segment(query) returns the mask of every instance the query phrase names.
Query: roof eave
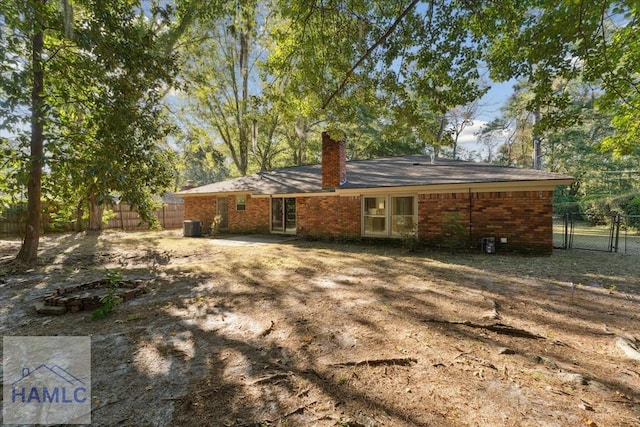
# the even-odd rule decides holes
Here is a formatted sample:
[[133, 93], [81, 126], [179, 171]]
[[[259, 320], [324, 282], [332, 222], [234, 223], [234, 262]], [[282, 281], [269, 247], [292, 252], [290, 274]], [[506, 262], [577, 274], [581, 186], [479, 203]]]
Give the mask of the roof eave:
[[476, 192], [499, 191], [553, 191], [557, 186], [564, 185], [570, 185], [574, 179], [564, 179], [544, 180], [497, 181], [487, 182], [474, 182], [444, 183], [426, 184], [411, 186], [368, 187], [338, 189], [335, 193], [348, 195], [387, 192], [392, 193], [398, 192], [427, 193], [456, 192], [472, 190]]
[[216, 192], [176, 193], [175, 195], [182, 198], [199, 197], [212, 197], [236, 194], [248, 194], [255, 198], [286, 197], [314, 197], [330, 195], [355, 195], [385, 192], [394, 193], [437, 193], [451, 191], [457, 192], [470, 190], [476, 192], [499, 191], [552, 191], [557, 187], [563, 185], [569, 185], [575, 181], [571, 178], [558, 178], [560, 179], [505, 181], [476, 182], [442, 183], [414, 185], [341, 188], [319, 191], [280, 193], [260, 193], [250, 190], [243, 190]]
[[237, 190], [233, 191], [228, 191], [210, 192], [206, 191], [200, 192], [182, 193], [180, 192], [173, 195], [183, 198], [197, 197], [208, 196], [219, 196], [237, 194], [253, 194], [252, 190]]

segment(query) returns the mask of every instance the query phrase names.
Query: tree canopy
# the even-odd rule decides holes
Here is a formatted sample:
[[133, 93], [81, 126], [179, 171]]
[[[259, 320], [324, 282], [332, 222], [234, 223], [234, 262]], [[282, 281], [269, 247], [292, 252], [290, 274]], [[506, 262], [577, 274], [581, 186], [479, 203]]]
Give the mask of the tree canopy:
[[161, 99], [171, 86], [176, 70], [173, 49], [166, 43], [176, 24], [170, 9], [153, 6], [145, 11], [134, 2], [125, 0], [114, 2], [29, 0], [13, 2], [0, 10], [0, 19], [3, 23], [0, 46], [3, 121], [2, 126], [16, 142], [2, 147], [9, 173], [1, 191], [22, 198], [25, 193], [20, 184], [26, 186], [27, 210], [26, 234], [18, 259], [29, 263], [36, 259], [43, 199], [89, 213], [114, 192], [122, 199], [136, 206], [143, 217], [150, 220], [151, 198], [170, 184], [173, 173], [168, 151], [158, 146], [158, 141], [170, 133], [171, 128], [163, 117]]
[[540, 163], [548, 168], [588, 176], [585, 164], [612, 153], [603, 164], [621, 165], [640, 154], [640, 6], [636, 0], [507, 0], [495, 3], [463, 0], [250, 0], [165, 1], [23, 0], [2, 3], [0, 10], [0, 153], [0, 200], [28, 199], [27, 235], [19, 258], [26, 261], [35, 260], [42, 199], [58, 205], [70, 216], [95, 215], [100, 204], [114, 195], [138, 207], [143, 216], [150, 211], [152, 196], [189, 179], [199, 183], [291, 164], [313, 163], [319, 161], [319, 133], [326, 128], [339, 128], [347, 134], [350, 159], [430, 151], [435, 155], [458, 156], [458, 136], [473, 121], [472, 113], [491, 82], [519, 81], [513, 95], [500, 114], [479, 133], [491, 160], [521, 166], [530, 162], [534, 139]]

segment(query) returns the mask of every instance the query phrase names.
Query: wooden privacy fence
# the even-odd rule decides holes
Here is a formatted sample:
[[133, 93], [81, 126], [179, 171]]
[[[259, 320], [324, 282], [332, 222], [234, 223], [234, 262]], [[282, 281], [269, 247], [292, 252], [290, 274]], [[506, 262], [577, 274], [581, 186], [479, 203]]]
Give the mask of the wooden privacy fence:
[[[105, 207], [105, 214], [110, 217], [107, 223], [103, 225], [103, 229], [142, 230], [148, 229], [147, 225], [141, 221], [140, 217], [136, 211], [132, 211], [129, 205], [125, 203], [120, 203], [115, 205], [110, 205]], [[169, 202], [163, 204], [161, 208], [152, 212], [158, 219], [160, 226], [164, 229], [175, 229], [183, 227], [184, 215], [184, 203], [178, 202]], [[0, 235], [9, 236], [22, 236], [24, 233], [24, 229], [26, 217], [24, 209], [14, 209], [10, 211], [0, 213]], [[74, 229], [74, 223], [64, 224], [54, 224], [50, 214], [44, 214], [41, 221], [41, 230], [45, 233], [54, 231], [69, 231]]]
[[[103, 228], [107, 229], [138, 230], [148, 229], [147, 225], [141, 222], [140, 217], [137, 212], [132, 210], [128, 204], [124, 203], [118, 203], [120, 204], [107, 207], [114, 215]], [[158, 219], [160, 226], [164, 229], [169, 229], [182, 228], [184, 219], [184, 203], [166, 203], [159, 209], [152, 212]]]

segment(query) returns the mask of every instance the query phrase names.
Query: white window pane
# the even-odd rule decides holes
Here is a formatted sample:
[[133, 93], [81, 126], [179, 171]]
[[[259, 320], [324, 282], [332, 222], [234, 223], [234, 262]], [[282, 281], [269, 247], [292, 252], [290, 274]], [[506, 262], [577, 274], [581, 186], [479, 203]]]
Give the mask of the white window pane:
[[401, 235], [406, 235], [415, 231], [415, 226], [414, 197], [410, 196], [406, 197], [394, 197], [391, 199], [392, 207], [391, 223], [392, 227], [392, 234]]
[[413, 211], [414, 202], [413, 197], [393, 197], [392, 200], [393, 211], [393, 215], [407, 215], [412, 216], [414, 212]]
[[363, 204], [364, 208], [363, 216], [364, 218], [364, 234], [368, 234], [383, 235], [387, 233], [387, 222], [386, 201], [386, 197], [366, 197]]
[[395, 234], [405, 234], [412, 233], [414, 228], [414, 220], [413, 216], [407, 215], [393, 215], [392, 218], [392, 232]]
[[365, 223], [365, 232], [369, 233], [380, 234], [385, 232], [386, 228], [386, 217], [379, 217], [367, 216]]

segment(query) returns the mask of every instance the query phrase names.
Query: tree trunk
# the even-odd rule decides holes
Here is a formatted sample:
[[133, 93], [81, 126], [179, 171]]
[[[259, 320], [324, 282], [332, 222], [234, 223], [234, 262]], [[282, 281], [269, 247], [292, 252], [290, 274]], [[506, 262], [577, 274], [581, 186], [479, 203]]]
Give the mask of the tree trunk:
[[[248, 86], [249, 80], [248, 66], [249, 62], [249, 52], [250, 34], [249, 29], [245, 29], [241, 32], [240, 39], [240, 68], [242, 83], [242, 89], [240, 109], [239, 132], [239, 139], [241, 158], [241, 169], [240, 171], [243, 176], [247, 174], [249, 159], [249, 151], [248, 118], [249, 94], [249, 90]], [[246, 24], [251, 26], [251, 23]]]
[[89, 218], [88, 231], [98, 231], [102, 230], [103, 226], [102, 220], [103, 212], [103, 208], [98, 204], [96, 195], [91, 195], [89, 198], [89, 207], [88, 205]]
[[306, 160], [306, 151], [308, 143], [308, 136], [310, 128], [309, 129], [308, 119], [300, 117], [302, 118], [298, 118], [294, 124], [294, 133], [298, 141], [298, 143], [293, 152], [293, 160], [295, 165], [301, 165], [305, 164]]
[[80, 201], [77, 206], [76, 209], [75, 220], [74, 231], [75, 231], [79, 232], [84, 231], [83, 210], [84, 201]]
[[534, 121], [533, 144], [533, 169], [542, 170], [542, 161], [541, 136], [535, 126], [540, 122], [541, 118], [539, 106], [535, 108], [534, 115]]
[[458, 141], [459, 135], [460, 134], [456, 133], [454, 139], [453, 137], [452, 154], [452, 158], [453, 160], [457, 160]]
[[31, 132], [30, 143], [29, 176], [27, 187], [27, 213], [26, 230], [23, 242], [16, 259], [21, 262], [29, 264], [34, 263], [37, 259], [37, 252], [39, 243], [41, 219], [41, 184], [43, 164], [43, 156], [44, 134], [43, 130], [44, 102], [42, 95], [44, 84], [44, 73], [42, 59], [42, 55], [44, 47], [44, 35], [42, 17], [40, 10], [47, 1], [43, 0], [34, 5], [34, 14], [32, 44], [32, 60], [33, 84], [31, 94]]
[[438, 132], [436, 136], [437, 140], [432, 146], [433, 150], [433, 154], [431, 160], [432, 164], [436, 159], [438, 159], [442, 142], [444, 138], [445, 128], [447, 123], [447, 119], [445, 114], [443, 113], [440, 120], [440, 124]]

